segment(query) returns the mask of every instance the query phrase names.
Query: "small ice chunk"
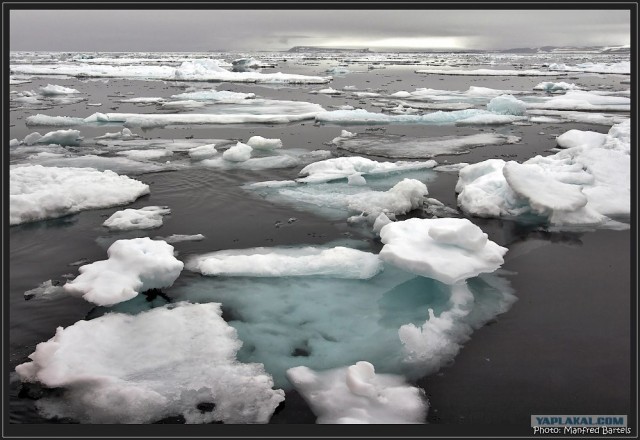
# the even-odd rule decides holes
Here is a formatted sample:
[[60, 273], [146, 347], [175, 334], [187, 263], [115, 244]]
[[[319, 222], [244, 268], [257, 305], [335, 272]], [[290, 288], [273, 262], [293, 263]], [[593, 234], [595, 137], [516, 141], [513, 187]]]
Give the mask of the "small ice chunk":
[[214, 156], [218, 153], [215, 147], [215, 144], [208, 144], [188, 149], [188, 153], [191, 159], [196, 160], [201, 160], [208, 159]]
[[487, 104], [487, 109], [490, 111], [498, 114], [520, 116], [525, 114], [527, 106], [523, 101], [516, 99], [513, 95], [509, 95], [505, 94], [494, 98]]
[[572, 129], [564, 133], [556, 138], [556, 141], [559, 146], [563, 148], [570, 148], [580, 146], [585, 146], [590, 148], [603, 146], [607, 138], [607, 134], [605, 134], [589, 131], [585, 131]]
[[246, 144], [255, 149], [266, 150], [271, 150], [275, 149], [282, 148], [282, 141], [279, 139], [268, 139], [261, 136], [252, 136], [247, 142]]
[[24, 145], [45, 144], [51, 144], [75, 146], [79, 144], [82, 139], [80, 135], [80, 131], [71, 129], [67, 130], [60, 130], [49, 132], [43, 136], [36, 132], [30, 134], [25, 137], [23, 141]]
[[151, 229], [161, 227], [163, 223], [163, 216], [172, 213], [168, 207], [154, 206], [148, 206], [138, 209], [127, 209], [116, 212], [103, 223], [104, 226], [111, 230], [119, 231], [139, 229]]
[[178, 234], [173, 234], [167, 237], [156, 237], [169, 243], [174, 243], [188, 241], [199, 241], [204, 240], [205, 236], [201, 234], [188, 235]]
[[551, 92], [571, 90], [580, 90], [581, 88], [574, 83], [558, 82], [542, 82], [533, 87], [534, 90], [542, 90], [547, 92]]
[[[81, 423], [100, 424], [137, 424], [157, 422], [168, 417], [183, 416], [187, 423], [205, 423], [218, 422], [243, 424], [266, 423], [280, 402], [284, 401], [284, 391], [273, 389], [273, 380], [260, 363], [239, 363], [236, 356], [242, 344], [235, 329], [223, 321], [220, 303], [192, 304], [182, 302], [132, 315], [120, 313], [110, 313], [88, 321], [81, 320], [66, 328], [58, 327], [53, 338], [37, 345], [35, 352], [29, 356], [30, 361], [15, 367], [22, 382], [38, 382], [46, 387], [61, 389], [60, 395], [51, 394], [38, 400], [36, 406], [45, 417], [70, 418]], [[204, 403], [211, 411], [200, 410]]]
[[378, 424], [425, 423], [428, 405], [424, 390], [408, 385], [402, 375], [376, 374], [373, 364], [365, 361], [360, 361], [348, 367], [329, 370], [317, 373], [305, 366], [294, 367], [286, 371], [288, 379], [303, 396], [317, 417], [316, 423], [321, 424]]
[[362, 186], [367, 184], [366, 179], [359, 173], [355, 173], [348, 176], [348, 184], [351, 185], [358, 185]]
[[331, 88], [322, 89], [315, 92], [316, 93], [330, 95], [338, 95], [342, 94], [342, 92], [338, 90], [334, 89], [330, 87]]
[[45, 96], [63, 95], [80, 93], [78, 90], [57, 85], [48, 84], [48, 85], [40, 88], [40, 93]]
[[[439, 219], [427, 219], [413, 218], [407, 220], [391, 223], [383, 227], [380, 233], [381, 240], [385, 245], [380, 252], [380, 257], [383, 261], [415, 274], [435, 279], [447, 284], [454, 284], [482, 273], [495, 271], [504, 263], [503, 256], [508, 250], [487, 239], [485, 234], [475, 225], [466, 219], [445, 218]], [[431, 228], [436, 228], [432, 234]]]
[[377, 234], [379, 234], [381, 229], [386, 225], [390, 223], [392, 223], [392, 221], [387, 215], [385, 212], [381, 212], [376, 218], [372, 227], [373, 231]]
[[223, 159], [234, 162], [242, 162], [246, 161], [250, 159], [253, 148], [246, 144], [239, 142], [236, 145], [226, 150], [222, 155]]
[[323, 248], [309, 246], [298, 248], [255, 248], [240, 250], [225, 250], [193, 257], [187, 261], [186, 268], [206, 275], [219, 276], [244, 276], [267, 277], [302, 276], [325, 276], [335, 278], [369, 279], [382, 270], [382, 264], [377, 255], [345, 247]]
[[118, 240], [111, 245], [107, 251], [108, 259], [94, 262], [79, 268], [80, 275], [63, 286], [66, 292], [74, 295], [81, 296], [86, 300], [98, 305], [108, 306], [128, 300], [149, 289], [157, 288], [170, 287], [183, 269], [183, 263], [174, 257], [174, 247], [164, 242], [145, 237], [126, 240]]
[[138, 149], [134, 150], [130, 150], [120, 151], [115, 154], [125, 156], [131, 159], [138, 160], [146, 160], [163, 158], [169, 156], [173, 155], [173, 152], [168, 150], [162, 149]]

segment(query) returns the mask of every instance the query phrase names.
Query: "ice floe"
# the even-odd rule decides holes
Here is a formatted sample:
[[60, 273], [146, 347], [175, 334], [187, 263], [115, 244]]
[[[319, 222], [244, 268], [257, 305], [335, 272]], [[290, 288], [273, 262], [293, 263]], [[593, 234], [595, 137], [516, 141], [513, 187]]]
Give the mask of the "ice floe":
[[107, 251], [108, 259], [94, 262], [80, 267], [78, 277], [64, 285], [65, 292], [75, 295], [81, 296], [86, 300], [99, 305], [108, 306], [128, 300], [147, 290], [171, 286], [183, 269], [184, 264], [174, 257], [174, 248], [165, 242], [144, 237], [140, 238], [118, 240], [111, 245]]
[[156, 237], [156, 239], [159, 239], [171, 244], [172, 243], [182, 242], [189, 241], [199, 241], [204, 240], [205, 236], [201, 234], [185, 235], [187, 234], [173, 234], [166, 237]]
[[383, 261], [397, 266], [411, 273], [435, 279], [447, 284], [454, 284], [486, 272], [493, 272], [503, 264], [503, 256], [508, 250], [489, 240], [487, 235], [477, 226], [466, 219], [443, 218], [439, 219], [424, 219], [414, 218], [385, 225], [380, 232], [380, 238], [385, 245], [380, 252], [380, 257]]
[[24, 145], [45, 144], [70, 145], [78, 145], [82, 139], [78, 130], [68, 129], [70, 130], [59, 130], [47, 133], [43, 136], [36, 132], [30, 134], [25, 137], [23, 141]]
[[606, 227], [611, 223], [609, 217], [628, 217], [630, 213], [630, 121], [626, 121], [612, 127], [604, 138], [601, 134], [572, 130], [559, 137], [559, 144], [568, 148], [549, 156], [537, 156], [522, 163], [492, 159], [468, 166], [460, 170], [456, 190], [458, 194], [458, 204], [466, 213], [486, 217], [536, 217], [556, 227], [586, 226], [595, 227]]
[[235, 355], [242, 344], [235, 330], [221, 318], [220, 303], [198, 304], [178, 303], [169, 307], [157, 308], [133, 316], [120, 313], [111, 313], [89, 321], [80, 321], [66, 328], [58, 327], [55, 336], [48, 341], [38, 344], [29, 361], [15, 368], [23, 382], [37, 382], [47, 387], [63, 389], [61, 397], [50, 396], [39, 399], [36, 405], [44, 417], [70, 418], [83, 423], [152, 423], [171, 416], [182, 416], [187, 423], [267, 423], [276, 408], [284, 399], [283, 390], [273, 390], [273, 381], [261, 364], [239, 363]]
[[562, 63], [553, 63], [549, 65], [549, 70], [565, 72], [580, 72], [606, 74], [623, 74], [630, 75], [631, 65], [629, 61], [623, 61], [621, 62], [608, 64], [606, 63], [594, 63], [590, 62], [578, 64], [574, 66], [567, 65]]
[[80, 93], [78, 90], [57, 85], [48, 84], [47, 86], [40, 87], [40, 93], [45, 96], [66, 95], [71, 94], [75, 94]]
[[630, 111], [630, 98], [618, 96], [607, 96], [593, 92], [578, 90], [569, 90], [566, 94], [554, 96], [541, 102], [529, 102], [526, 104], [527, 108], [532, 109], [572, 110], [579, 111]]
[[17, 166], [10, 169], [9, 184], [10, 221], [11, 225], [61, 216], [86, 210], [126, 204], [149, 192], [149, 186], [131, 178], [108, 171], [101, 172], [90, 168], [70, 168], [44, 167], [40, 165]]
[[382, 113], [375, 113], [363, 109], [343, 110], [327, 111], [319, 113], [314, 117], [319, 122], [343, 124], [431, 124], [435, 125], [458, 124], [506, 124], [523, 119], [521, 116], [503, 115], [498, 115], [487, 110], [475, 109], [469, 109], [443, 112], [439, 111], [422, 115], [393, 115]]
[[425, 423], [428, 405], [424, 390], [408, 385], [403, 376], [386, 374], [376, 374], [374, 366], [367, 361], [360, 361], [351, 366], [317, 373], [304, 365], [287, 370], [287, 376], [296, 389], [306, 400], [317, 417], [316, 424], [382, 424]]
[[382, 264], [377, 255], [370, 253], [344, 247], [323, 248], [308, 246], [296, 248], [259, 248], [219, 251], [190, 258], [185, 265], [187, 269], [199, 272], [204, 275], [223, 276], [287, 277], [292, 276], [323, 276], [339, 278], [367, 279], [373, 277], [382, 270]]
[[556, 71], [552, 72], [533, 69], [520, 70], [480, 69], [465, 70], [452, 68], [444, 69], [435, 69], [431, 68], [427, 69], [416, 70], [416, 73], [427, 74], [449, 75], [468, 76], [560, 76], [565, 75], [568, 73]]
[[223, 159], [234, 162], [242, 162], [246, 161], [250, 159], [253, 148], [246, 144], [239, 142], [236, 145], [226, 150], [222, 155]]
[[168, 207], [154, 206], [148, 206], [138, 209], [127, 209], [116, 212], [103, 222], [103, 226], [111, 230], [120, 231], [138, 229], [151, 229], [160, 227], [163, 223], [163, 216], [172, 213]]
[[194, 160], [201, 160], [210, 158], [214, 156], [218, 153], [215, 147], [215, 144], [206, 144], [208, 145], [203, 145], [191, 148], [188, 151], [188, 155]]
[[560, 92], [568, 90], [579, 90], [582, 88], [573, 83], [559, 82], [542, 82], [533, 87], [534, 90], [541, 90], [552, 93], [555, 92]]
[[255, 149], [266, 150], [271, 150], [275, 149], [282, 148], [282, 141], [279, 139], [271, 139], [265, 138], [261, 136], [253, 136], [249, 138], [246, 144]]

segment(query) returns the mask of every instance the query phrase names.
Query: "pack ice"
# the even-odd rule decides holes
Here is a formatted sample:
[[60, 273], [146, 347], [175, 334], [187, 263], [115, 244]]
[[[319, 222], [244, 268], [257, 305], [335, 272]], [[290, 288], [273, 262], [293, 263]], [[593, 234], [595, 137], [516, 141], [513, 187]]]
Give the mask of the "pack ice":
[[74, 295], [81, 296], [86, 300], [99, 305], [108, 306], [128, 300], [149, 289], [168, 287], [172, 285], [183, 269], [184, 264], [174, 257], [174, 248], [165, 242], [145, 237], [125, 240], [118, 240], [111, 245], [107, 251], [108, 259], [94, 262], [79, 268], [80, 275], [71, 281], [67, 282], [64, 287], [65, 291]]
[[403, 376], [387, 374], [376, 374], [374, 366], [367, 361], [360, 361], [348, 367], [325, 371], [318, 373], [305, 366], [301, 366], [289, 369], [286, 374], [293, 385], [303, 396], [317, 416], [316, 424], [374, 424], [425, 423], [428, 405], [424, 390], [408, 385]]
[[169, 207], [153, 206], [148, 206], [138, 209], [127, 209], [116, 212], [103, 222], [103, 226], [111, 230], [122, 231], [136, 229], [151, 229], [160, 227], [163, 223], [163, 216], [171, 213]]
[[[120, 313], [111, 313], [89, 321], [82, 320], [66, 328], [58, 327], [53, 338], [37, 345], [35, 352], [28, 357], [32, 360], [15, 367], [22, 382], [38, 382], [46, 387], [63, 389], [59, 398], [53, 395], [39, 399], [36, 404], [43, 417], [68, 417], [80, 422], [93, 424], [116, 423], [138, 424], [155, 422], [167, 417], [182, 415], [187, 423], [266, 423], [284, 396], [283, 390], [273, 390], [273, 381], [261, 364], [237, 362], [236, 353], [242, 345], [235, 330], [221, 318], [220, 303], [192, 304], [182, 302], [168, 307], [156, 308], [133, 316]], [[201, 407], [213, 407], [208, 412]]]
[[628, 217], [630, 213], [630, 120], [613, 126], [606, 135], [597, 133], [572, 130], [558, 137], [558, 144], [565, 149], [551, 156], [537, 156], [522, 163], [492, 159], [468, 166], [460, 170], [456, 190], [458, 194], [458, 205], [467, 213], [484, 217], [511, 216], [534, 216], [557, 227], [578, 226], [607, 226], [611, 217]]
[[111, 171], [99, 171], [89, 168], [68, 168], [46, 167], [39, 165], [16, 166], [10, 169], [9, 186], [10, 198], [10, 224], [14, 225], [27, 222], [58, 217], [85, 210], [126, 204], [149, 192], [149, 186], [126, 176], [119, 175]]

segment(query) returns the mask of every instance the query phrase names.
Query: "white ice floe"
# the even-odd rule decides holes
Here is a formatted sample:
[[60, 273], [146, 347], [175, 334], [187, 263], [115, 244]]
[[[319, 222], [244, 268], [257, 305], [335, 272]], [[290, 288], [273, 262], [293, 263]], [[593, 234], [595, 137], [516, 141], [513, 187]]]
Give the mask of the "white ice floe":
[[161, 103], [165, 101], [165, 98], [159, 97], [133, 97], [135, 98], [131, 98], [120, 100], [119, 102], [125, 103], [146, 104], [156, 104]]
[[555, 92], [571, 90], [579, 90], [582, 88], [573, 83], [561, 82], [542, 82], [533, 87], [534, 90], [541, 90], [552, 93]]
[[468, 153], [472, 148], [484, 146], [514, 144], [520, 141], [520, 137], [489, 133], [484, 133], [462, 136], [451, 136], [420, 138], [410, 138], [398, 135], [384, 135], [364, 133], [361, 134], [335, 138], [332, 142], [340, 149], [346, 150], [354, 153], [393, 158], [429, 158], [440, 155], [461, 154]]
[[332, 88], [326, 88], [320, 90], [309, 92], [312, 93], [322, 94], [329, 95], [341, 95], [343, 92], [340, 91]]
[[160, 227], [163, 223], [163, 216], [172, 213], [168, 207], [154, 206], [149, 206], [138, 209], [127, 209], [116, 212], [103, 222], [103, 226], [107, 227], [108, 229], [118, 231], [138, 229], [151, 229]]
[[70, 130], [59, 130], [47, 133], [43, 136], [36, 132], [30, 134], [25, 137], [22, 143], [26, 145], [43, 144], [52, 144], [74, 146], [79, 144], [82, 139], [78, 130], [68, 129]]
[[408, 385], [402, 375], [376, 374], [373, 364], [365, 361], [360, 361], [348, 367], [323, 371], [318, 373], [303, 365], [287, 370], [287, 376], [296, 389], [305, 399], [317, 417], [316, 424], [412, 424], [425, 423], [428, 407], [428, 403], [423, 389]]
[[196, 160], [201, 160], [208, 159], [214, 156], [218, 153], [215, 147], [215, 144], [206, 144], [208, 145], [203, 145], [191, 148], [187, 152], [191, 159]]
[[63, 286], [58, 283], [54, 284], [53, 280], [48, 280], [40, 284], [38, 287], [37, 287], [24, 292], [24, 296], [26, 300], [35, 299], [33, 298], [44, 299], [51, 299], [60, 295], [64, 293]]
[[121, 139], [126, 140], [140, 137], [140, 135], [134, 134], [131, 130], [127, 128], [123, 128], [122, 132], [108, 133], [103, 134], [105, 135], [98, 136], [94, 138], [95, 140], [112, 139]]
[[630, 111], [630, 98], [619, 96], [610, 96], [604, 95], [594, 92], [578, 90], [569, 90], [566, 94], [554, 96], [541, 102], [530, 102], [526, 104], [528, 109], [576, 110], [574, 111]]
[[624, 116], [613, 114], [595, 113], [597, 112], [550, 110], [540, 110], [529, 108], [527, 112], [531, 116], [530, 121], [534, 122], [541, 119], [539, 117], [559, 119], [563, 122], [574, 122], [609, 126], [623, 122], [628, 118]]
[[185, 265], [187, 269], [199, 272], [204, 275], [221, 276], [283, 277], [298, 276], [323, 276], [337, 278], [366, 279], [373, 277], [382, 270], [382, 264], [377, 255], [370, 253], [344, 247], [323, 248], [308, 246], [296, 248], [257, 248], [219, 251], [190, 258]]
[[631, 65], [629, 61], [623, 61], [616, 63], [609, 64], [603, 63], [590, 63], [592, 62], [583, 63], [572, 66], [560, 63], [554, 63], [549, 65], [549, 70], [567, 72], [580, 72], [606, 74], [623, 74], [630, 75]]
[[320, 112], [314, 117], [317, 121], [321, 122], [351, 124], [427, 124], [440, 125], [465, 123], [488, 124], [507, 124], [524, 118], [519, 116], [503, 115], [498, 115], [487, 110], [473, 109], [460, 110], [443, 112], [439, 111], [422, 115], [405, 114], [399, 115], [393, 115], [382, 113], [375, 113], [362, 109], [354, 110], [340, 110]]
[[280, 402], [284, 401], [284, 391], [273, 389], [273, 380], [261, 364], [237, 362], [236, 353], [242, 345], [235, 330], [222, 319], [220, 303], [190, 304], [182, 302], [168, 307], [157, 308], [134, 315], [112, 313], [87, 321], [82, 320], [66, 328], [58, 327], [55, 336], [48, 341], [38, 344], [29, 361], [16, 367], [16, 371], [23, 382], [37, 382], [47, 387], [64, 389], [61, 397], [49, 396], [39, 399], [36, 405], [43, 416], [65, 418], [92, 424], [119, 423], [133, 424], [152, 423], [171, 416], [182, 416], [187, 423], [210, 423], [215, 421], [246, 424], [267, 422]]
[[290, 83], [315, 84], [328, 83], [332, 77], [309, 76], [296, 74], [247, 72], [233, 72], [226, 70], [218, 60], [208, 59], [195, 59], [182, 62], [178, 67], [167, 66], [141, 65], [91, 65], [75, 63], [39, 64], [11, 64], [11, 70], [16, 73], [44, 75], [64, 75], [82, 77], [113, 78], [128, 78], [151, 79], [170, 81], [205, 81], [267, 83]]
[[172, 151], [160, 149], [136, 150], [130, 150], [120, 151], [116, 153], [116, 154], [130, 158], [136, 160], [142, 160], [157, 159], [173, 155]]
[[452, 68], [446, 69], [435, 69], [431, 68], [427, 69], [416, 70], [416, 73], [429, 74], [449, 75], [466, 76], [560, 76], [565, 75], [568, 73], [555, 71], [551, 72], [532, 69], [522, 70], [476, 69], [470, 70], [465, 70]]
[[328, 69], [324, 72], [331, 74], [332, 75], [345, 75], [351, 73], [351, 71], [346, 67], [340, 66], [336, 66]]
[[212, 101], [218, 103], [241, 103], [248, 99], [256, 98], [254, 93], [243, 93], [228, 91], [219, 91], [212, 89], [207, 90], [199, 90], [172, 95], [172, 98], [177, 99], [185, 100], [208, 101]]
[[149, 186], [126, 176], [122, 176], [110, 171], [101, 172], [91, 168], [68, 168], [46, 167], [38, 165], [11, 167], [9, 179], [10, 224], [12, 225], [61, 216], [85, 210], [126, 204], [149, 192]]
[[182, 242], [189, 241], [199, 241], [204, 240], [205, 236], [201, 234], [186, 235], [184, 234], [173, 234], [166, 237], [156, 237], [156, 239], [159, 239], [171, 244], [172, 243]]
[[226, 150], [222, 155], [223, 159], [234, 162], [242, 162], [246, 161], [250, 159], [253, 148], [246, 144], [239, 142], [236, 145]]
[[380, 238], [385, 245], [380, 252], [380, 258], [387, 263], [395, 265], [411, 273], [435, 279], [447, 284], [454, 284], [482, 273], [495, 271], [504, 263], [503, 256], [508, 250], [487, 239], [487, 235], [478, 227], [466, 219], [445, 218], [437, 219], [424, 219], [415, 218], [388, 224], [381, 229]]
[[170, 287], [183, 270], [183, 263], [174, 257], [174, 248], [165, 242], [144, 237], [141, 238], [118, 240], [111, 245], [107, 251], [108, 259], [94, 262], [80, 267], [78, 277], [64, 285], [65, 291], [74, 295], [81, 296], [86, 300], [99, 305], [108, 306], [128, 300], [147, 290], [157, 288]]
[[48, 84], [47, 86], [40, 87], [40, 93], [44, 96], [66, 95], [71, 94], [75, 94], [80, 93], [78, 90], [57, 85]]
[[345, 178], [354, 174], [382, 174], [398, 172], [409, 170], [428, 169], [435, 167], [438, 164], [432, 160], [421, 162], [380, 162], [365, 158], [356, 156], [346, 157], [334, 158], [312, 163], [303, 168], [300, 172], [300, 174], [307, 177], [296, 179], [300, 182], [307, 183], [313, 183], [328, 182], [334, 180]]
[[630, 121], [612, 126], [607, 135], [572, 130], [559, 137], [559, 144], [568, 148], [549, 156], [537, 156], [521, 164], [494, 159], [471, 165], [460, 170], [457, 186], [458, 204], [466, 213], [486, 217], [499, 217], [535, 216], [556, 227], [593, 226], [608, 227], [611, 218], [630, 216]]
[[275, 149], [282, 148], [282, 141], [279, 139], [271, 139], [265, 138], [261, 136], [252, 136], [247, 142], [246, 144], [255, 149], [264, 150], [271, 150]]
[[488, 99], [506, 94], [521, 94], [526, 92], [519, 92], [508, 90], [502, 90], [475, 86], [471, 86], [465, 91], [456, 91], [425, 88], [419, 88], [412, 92], [402, 91], [396, 92], [390, 95], [391, 97], [419, 101], [447, 101], [451, 100], [462, 101], [471, 101], [479, 99]]
[[121, 113], [97, 113], [85, 118], [61, 116], [51, 116], [39, 114], [27, 117], [25, 122], [29, 126], [71, 126], [91, 124], [122, 124], [128, 127], [141, 127], [145, 128], [160, 127], [171, 125], [233, 124], [250, 123], [290, 123], [315, 118], [318, 112], [314, 111], [310, 113], [290, 114], [253, 114], [249, 113], [229, 114], [208, 114], [186, 113], [157, 114]]

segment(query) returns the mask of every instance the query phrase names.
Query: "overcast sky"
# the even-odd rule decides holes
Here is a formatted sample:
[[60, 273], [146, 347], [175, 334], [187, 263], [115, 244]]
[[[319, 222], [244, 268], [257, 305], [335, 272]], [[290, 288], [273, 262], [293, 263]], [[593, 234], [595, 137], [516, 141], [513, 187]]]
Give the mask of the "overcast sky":
[[495, 11], [487, 10], [301, 10], [296, 11], [258, 10], [73, 10], [31, 10], [10, 10], [10, 50], [82, 51], [216, 51], [285, 50], [295, 45], [337, 47], [367, 47], [376, 50], [407, 48], [507, 49], [505, 48], [573, 45], [577, 46], [596, 45], [612, 46], [630, 44], [630, 11], [598, 10], [530, 10]]

